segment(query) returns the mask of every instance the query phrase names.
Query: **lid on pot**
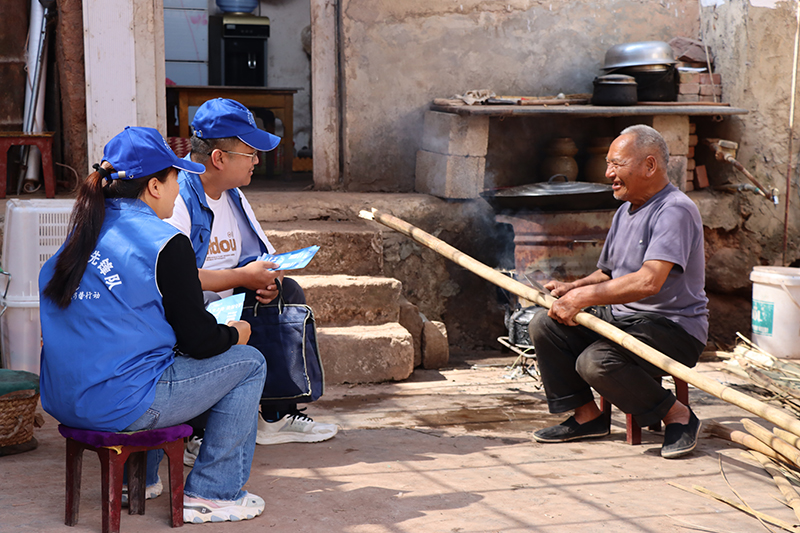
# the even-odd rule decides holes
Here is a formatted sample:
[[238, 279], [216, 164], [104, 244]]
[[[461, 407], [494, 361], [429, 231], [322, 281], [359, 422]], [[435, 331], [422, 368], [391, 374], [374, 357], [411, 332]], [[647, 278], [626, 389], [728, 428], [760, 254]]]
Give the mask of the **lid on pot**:
[[550, 178], [549, 182], [541, 182], [523, 185], [510, 188], [499, 191], [494, 194], [495, 197], [515, 197], [538, 196], [554, 196], [584, 194], [605, 193], [613, 191], [611, 185], [585, 182], [554, 182], [557, 175]]
[[595, 86], [599, 84], [604, 85], [637, 85], [636, 79], [632, 76], [623, 74], [606, 74], [608, 75], [599, 76], [595, 78], [594, 82]]
[[671, 65], [677, 63], [674, 57], [674, 53], [671, 47], [668, 43], [661, 41], [646, 41], [642, 42], [624, 43], [615, 45], [609, 48], [606, 53], [604, 62], [603, 69], [612, 69], [624, 67], [651, 65]]

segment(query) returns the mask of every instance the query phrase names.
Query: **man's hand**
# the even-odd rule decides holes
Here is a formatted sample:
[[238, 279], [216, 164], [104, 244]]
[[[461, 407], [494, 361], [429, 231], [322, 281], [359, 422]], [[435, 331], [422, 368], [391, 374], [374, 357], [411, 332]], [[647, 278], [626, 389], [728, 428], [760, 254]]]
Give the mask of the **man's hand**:
[[[579, 325], [572, 319], [583, 309], [576, 301], [575, 296], [578, 292], [569, 292], [575, 287], [570, 287], [564, 291], [563, 295], [554, 300], [548, 313], [549, 317], [565, 325], [572, 326]], [[554, 289], [550, 289], [554, 297], [556, 294]], [[563, 283], [560, 285], [572, 285]]]
[[557, 298], [562, 296], [577, 286], [573, 283], [568, 283], [552, 280], [543, 286], [550, 291], [552, 296]]
[[[255, 291], [257, 301], [262, 304], [267, 304], [274, 300], [279, 294], [278, 285], [274, 282], [263, 289], [259, 289]], [[284, 273], [283, 271], [276, 271], [277, 274], [276, 279], [282, 283], [283, 283]]]
[[278, 266], [274, 263], [263, 261], [253, 261], [239, 269], [243, 276], [241, 286], [254, 291], [265, 290], [269, 291], [271, 286], [274, 291], [277, 296], [277, 287], [274, 280], [282, 275], [279, 271], [269, 270]]
[[246, 345], [249, 340], [251, 333], [251, 327], [249, 323], [245, 321], [229, 321], [227, 324], [228, 326], [233, 327], [238, 331], [239, 337], [237, 344], [240, 345]]

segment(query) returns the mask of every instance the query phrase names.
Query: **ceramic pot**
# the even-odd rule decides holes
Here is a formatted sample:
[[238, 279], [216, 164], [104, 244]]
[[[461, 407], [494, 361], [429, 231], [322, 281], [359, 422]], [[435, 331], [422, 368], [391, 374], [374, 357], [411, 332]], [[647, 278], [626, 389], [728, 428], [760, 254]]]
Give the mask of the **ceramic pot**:
[[559, 174], [565, 176], [568, 181], [576, 181], [578, 173], [578, 166], [574, 156], [578, 153], [578, 149], [574, 142], [571, 138], [556, 138], [548, 144], [546, 151], [548, 155], [544, 160], [541, 167], [541, 177], [546, 180], [555, 175]]
[[584, 166], [583, 173], [584, 179], [589, 182], [598, 183], [611, 183], [605, 176], [607, 167], [606, 158], [609, 147], [612, 141], [611, 137], [600, 137], [593, 140], [592, 145], [586, 148], [590, 155], [586, 161]]

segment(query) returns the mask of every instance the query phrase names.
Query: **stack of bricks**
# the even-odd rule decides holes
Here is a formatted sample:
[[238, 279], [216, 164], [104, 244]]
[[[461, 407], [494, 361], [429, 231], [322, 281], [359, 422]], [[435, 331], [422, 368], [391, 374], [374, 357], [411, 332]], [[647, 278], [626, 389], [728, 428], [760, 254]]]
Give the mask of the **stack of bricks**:
[[721, 74], [696, 73], [686, 72], [679, 72], [678, 101], [687, 103], [696, 102], [721, 102], [722, 91]]
[[462, 199], [478, 198], [480, 193], [484, 190], [484, 183], [489, 126], [489, 117], [485, 116], [466, 117], [454, 114], [431, 111], [426, 111], [424, 121], [421, 149], [416, 153], [416, 170], [415, 191], [422, 193], [429, 194], [443, 198]]
[[687, 161], [686, 182], [685, 191], [688, 192], [697, 189], [705, 188], [709, 186], [706, 169], [704, 165], [696, 165], [694, 157], [696, 147], [698, 143], [698, 137], [696, 133], [696, 123], [689, 123], [689, 150], [687, 156]]

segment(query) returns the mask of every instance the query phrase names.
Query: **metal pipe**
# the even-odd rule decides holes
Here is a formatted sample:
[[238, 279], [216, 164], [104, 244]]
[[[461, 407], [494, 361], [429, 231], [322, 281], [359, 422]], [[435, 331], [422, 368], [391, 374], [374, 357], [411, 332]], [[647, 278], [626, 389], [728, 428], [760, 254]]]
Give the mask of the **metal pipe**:
[[[586, 312], [580, 312], [574, 318], [575, 322], [602, 335], [656, 366], [667, 373], [719, 398], [754, 414], [800, 437], [800, 420], [783, 410], [770, 406], [703, 375], [670, 358], [627, 333], [604, 321]], [[360, 210], [359, 217], [378, 222], [410, 237], [454, 262], [496, 285], [512, 293], [549, 309], [556, 299], [498, 272], [431, 235], [394, 216], [373, 209], [369, 211]]]

